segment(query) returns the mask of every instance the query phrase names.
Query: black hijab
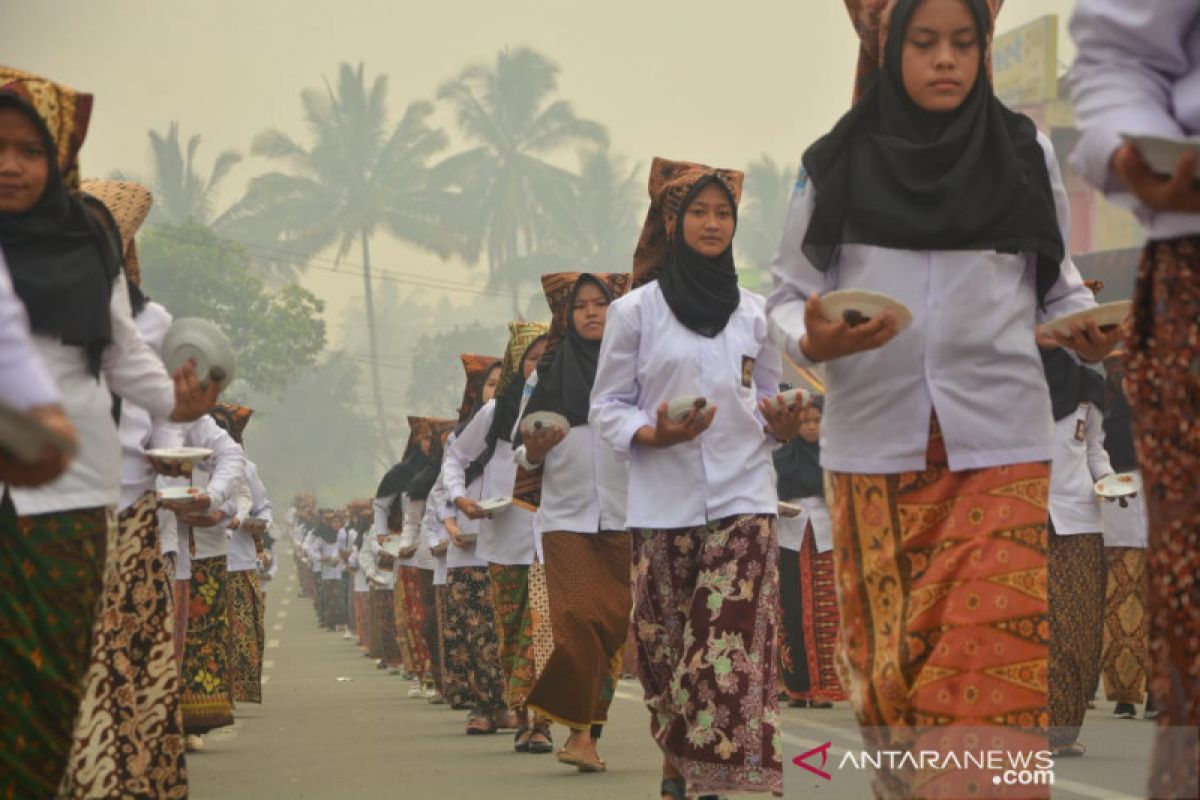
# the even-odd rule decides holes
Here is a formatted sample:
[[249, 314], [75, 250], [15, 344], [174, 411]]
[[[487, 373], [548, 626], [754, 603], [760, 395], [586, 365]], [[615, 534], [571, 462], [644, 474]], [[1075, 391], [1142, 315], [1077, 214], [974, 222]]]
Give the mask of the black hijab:
[[[1006, 253], [1035, 253], [1037, 260], [1036, 287], [1039, 306], [1057, 279], [1065, 251], [1044, 152], [1037, 139], [1036, 126], [1027, 116], [1011, 111], [997, 99], [982, 62], [975, 85], [959, 109], [944, 114], [921, 110], [910, 98], [902, 83], [901, 51], [908, 24], [920, 0], [899, 0], [893, 14], [883, 67], [858, 102], [831, 130], [804, 153], [803, 164], [817, 191], [815, 206], [801, 250], [822, 272], [831, 267], [842, 242], [911, 250], [993, 250]], [[981, 58], [991, 25], [985, 0], [965, 0], [976, 22]]]
[[573, 427], [587, 424], [591, 392], [597, 369], [601, 342], [584, 339], [575, 329], [573, 309], [577, 294], [584, 285], [592, 285], [598, 288], [609, 303], [613, 301], [613, 292], [609, 286], [591, 274], [583, 273], [576, 281], [568, 301], [567, 326], [566, 335], [556, 349], [543, 357], [537, 366], [538, 382], [526, 407], [525, 415], [543, 411], [555, 412], [565, 416]]
[[670, 244], [665, 262], [657, 274], [657, 280], [667, 303], [676, 319], [687, 328], [710, 339], [721, 333], [740, 304], [740, 295], [732, 245], [714, 260], [705, 257], [686, 244], [683, 232], [687, 210], [701, 190], [711, 184], [717, 185], [728, 196], [736, 222], [737, 206], [727, 187], [714, 175], [709, 175], [699, 181], [691, 188], [682, 204], [673, 240]]
[[1040, 350], [1047, 384], [1052, 402], [1054, 421], [1059, 421], [1075, 413], [1083, 402], [1089, 402], [1100, 408], [1104, 408], [1104, 380], [1099, 374], [1077, 362], [1066, 350], [1058, 348]]
[[[820, 440], [811, 443], [798, 436], [776, 449], [772, 455], [777, 476], [778, 498], [782, 500], [819, 496], [824, 494], [824, 474], [820, 464]], [[823, 406], [819, 398], [814, 398], [814, 402], [819, 408]], [[781, 385], [781, 391], [785, 391]]]
[[547, 339], [547, 334], [542, 334], [530, 342], [523, 352], [516, 366], [516, 373], [496, 392], [494, 415], [486, 439], [485, 449], [476, 460], [469, 465], [465, 473], [466, 481], [468, 485], [480, 476], [494, 454], [497, 441], [509, 441], [520, 411], [520, 404], [526, 383], [523, 373], [523, 365], [530, 351], [536, 346]]
[[407, 491], [414, 477], [426, 467], [430, 459], [420, 448], [419, 444], [414, 441], [413, 445], [400, 461], [388, 470], [380, 481], [375, 493], [375, 497], [379, 498], [397, 495]]
[[315, 533], [324, 543], [334, 543], [337, 539], [337, 530], [324, 521], [323, 515], [318, 521], [315, 528]]
[[31, 210], [21, 214], [0, 214], [0, 244], [17, 294], [27, 311], [33, 332], [58, 338], [65, 344], [85, 349], [89, 373], [98, 378], [103, 351], [112, 340], [110, 308], [112, 286], [120, 271], [120, 256], [105, 228], [65, 186], [57, 161], [55, 144], [43, 119], [29, 103], [11, 92], [0, 92], [0, 107], [18, 109], [30, 119], [42, 137], [49, 163], [47, 186]]
[[419, 501], [427, 499], [440, 474], [443, 452], [440, 437], [435, 436], [431, 446], [431, 452], [427, 462], [412, 478], [408, 485], [406, 492], [410, 499]]

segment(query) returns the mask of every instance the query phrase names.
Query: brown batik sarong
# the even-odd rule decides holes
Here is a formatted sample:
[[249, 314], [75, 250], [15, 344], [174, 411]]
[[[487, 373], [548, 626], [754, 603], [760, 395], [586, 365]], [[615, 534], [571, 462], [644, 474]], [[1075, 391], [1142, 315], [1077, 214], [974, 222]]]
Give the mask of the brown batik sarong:
[[1051, 624], [1048, 701], [1051, 721], [1050, 744], [1056, 748], [1072, 744], [1077, 740], [1091, 698], [1099, 682], [1103, 635], [1105, 572], [1103, 539], [1100, 533], [1056, 535], [1051, 524], [1048, 557], [1048, 598]]
[[121, 514], [109, 545], [100, 610], [94, 630], [91, 662], [84, 683], [83, 699], [76, 722], [74, 742], [60, 796], [71, 798], [132, 797], [180, 798], [188, 796], [178, 670], [174, 655], [172, 606], [174, 577], [173, 565], [160, 552], [155, 493], [149, 491]]
[[542, 536], [553, 648], [527, 699], [528, 708], [577, 731], [606, 721], [619, 673], [631, 611], [630, 578], [630, 537], [628, 533], [596, 533], [547, 532]]
[[1142, 548], [1120, 547], [1105, 547], [1107, 574], [1104, 620], [1103, 653], [1101, 660], [1101, 669], [1106, 699], [1116, 703], [1141, 704], [1146, 697], [1148, 682], [1148, 636], [1149, 622], [1146, 603], [1146, 550]]
[[1200, 797], [1200, 612], [1200, 490], [1200, 379], [1200, 236], [1147, 243], [1137, 278], [1127, 377], [1133, 386], [1129, 398], [1133, 413], [1136, 450], [1145, 485], [1149, 524], [1147, 568], [1149, 586], [1151, 694], [1159, 711], [1158, 730], [1149, 789], [1152, 797]]
[[258, 571], [253, 569], [228, 573], [230, 636], [229, 646], [230, 664], [230, 689], [235, 702], [262, 703], [261, 672], [263, 655], [261, 634], [264, 622], [264, 599], [260, 588]]
[[443, 633], [446, 654], [445, 667], [453, 676], [452, 685], [458, 693], [446, 696], [451, 704], [469, 706], [476, 715], [494, 718], [506, 709], [504, 675], [501, 671], [495, 613], [492, 602], [489, 573], [486, 567], [449, 568], [447, 575], [446, 623]]
[[[868, 749], [964, 753], [973, 736], [987, 734], [998, 749], [1025, 752], [1046, 750], [1048, 657], [1047, 552], [1049, 464], [1031, 463], [951, 473], [939, 429], [933, 421], [925, 471], [883, 475], [831, 473], [831, 505], [838, 598], [841, 610], [843, 675]], [[879, 797], [967, 796], [985, 782], [992, 796], [1046, 797], [1046, 790], [1027, 786], [1005, 795], [1005, 787], [991, 786], [992, 774], [970, 769], [918, 773], [902, 767], [876, 770], [873, 783]]]
[[192, 560], [192, 571], [188, 628], [183, 661], [183, 687], [182, 706], [185, 732], [201, 734], [213, 729], [233, 725], [233, 707], [229, 689], [228, 618], [228, 594], [226, 582], [226, 556]]
[[666, 757], [685, 779], [689, 794], [732, 792], [782, 792], [782, 748], [777, 691], [777, 630], [779, 611], [777, 549], [774, 515], [739, 515], [718, 520], [691, 529], [633, 529], [633, 623], [637, 637], [639, 675], [651, 717], [651, 734]]

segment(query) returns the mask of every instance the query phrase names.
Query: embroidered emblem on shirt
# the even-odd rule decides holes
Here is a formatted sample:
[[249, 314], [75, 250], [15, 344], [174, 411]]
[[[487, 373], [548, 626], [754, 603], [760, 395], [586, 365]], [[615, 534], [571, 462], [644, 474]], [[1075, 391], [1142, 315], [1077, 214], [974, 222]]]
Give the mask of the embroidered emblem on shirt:
[[750, 356], [743, 356], [742, 360], [741, 375], [741, 383], [744, 388], [751, 388], [753, 384], [753, 373], [756, 362], [756, 359]]

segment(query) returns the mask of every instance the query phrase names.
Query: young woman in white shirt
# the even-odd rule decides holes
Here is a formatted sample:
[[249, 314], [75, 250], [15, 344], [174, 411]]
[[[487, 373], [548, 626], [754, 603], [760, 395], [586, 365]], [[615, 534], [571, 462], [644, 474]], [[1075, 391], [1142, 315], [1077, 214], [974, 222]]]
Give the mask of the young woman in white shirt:
[[78, 156], [92, 108], [90, 96], [7, 67], [0, 69], [0, 226], [0, 245], [15, 292], [28, 314], [34, 347], [53, 382], [77, 436], [78, 455], [58, 478], [35, 487], [0, 486], [0, 583], [22, 589], [0, 593], [0, 615], [10, 626], [0, 647], [0, 693], [27, 700], [6, 703], [0, 711], [0, 793], [16, 796], [48, 796], [56, 792], [66, 762], [100, 589], [111, 517], [120, 497], [120, 446], [112, 413], [112, 392], [147, 409], [154, 417], [185, 421], [197, 418], [214, 402], [219, 389], [214, 381], [203, 390], [192, 367], [171, 377], [133, 325], [119, 249], [79, 199]]
[[801, 509], [795, 516], [780, 515], [778, 522], [780, 585], [782, 620], [780, 628], [780, 655], [783, 683], [789, 698], [789, 706], [823, 709], [847, 697], [835, 670], [836, 646], [839, 623], [832, 549], [832, 529], [824, 494], [824, 473], [820, 466], [820, 426], [824, 403], [821, 396], [801, 413], [799, 436], [773, 453], [779, 498]]
[[544, 412], [558, 413], [569, 423], [570, 429], [522, 427], [516, 457], [528, 472], [518, 474], [518, 489], [528, 474], [533, 485], [515, 498], [536, 508], [534, 527], [545, 572], [553, 647], [530, 692], [528, 703], [532, 710], [570, 728], [572, 734], [558, 754], [558, 760], [585, 772], [602, 772], [607, 766], [595, 750], [616, 688], [615, 666], [625, 645], [631, 604], [629, 585], [630, 542], [624, 519], [628, 478], [625, 462], [587, 424], [590, 402], [608, 305], [628, 287], [628, 274], [559, 273], [543, 276], [542, 283], [553, 317], [551, 340], [537, 370], [537, 381], [523, 416]]
[[[855, 106], [805, 154], [774, 271], [777, 285], [770, 302], [771, 320], [797, 364], [825, 363], [828, 394], [822, 429], [822, 463], [831, 476], [834, 541], [845, 649], [858, 721], [870, 743], [941, 750], [937, 733], [914, 727], [931, 718], [962, 726], [1030, 729], [1003, 739], [1007, 746], [1046, 750], [1046, 615], [1045, 585], [1048, 463], [1052, 454], [1052, 419], [1034, 336], [1037, 324], [1096, 305], [1067, 254], [1068, 201], [1052, 146], [1028, 118], [1005, 108], [991, 90], [989, 50], [998, 3], [994, 0], [846, 0], [861, 43]], [[824, 318], [819, 296], [842, 288], [889, 294], [912, 311], [912, 325], [900, 332], [896, 313], [888, 310], [867, 321]], [[910, 770], [877, 770], [880, 793], [961, 792], [980, 775], [970, 770], [934, 776], [926, 790]], [[1090, 361], [1104, 357], [1118, 336], [1090, 325], [1056, 339]], [[991, 688], [990, 673], [1030, 662], [1039, 666], [1023, 684]], [[1004, 576], [1035, 575], [1031, 591], [1005, 585]], [[998, 624], [1003, 620], [1042, 620], [1017, 634]], [[932, 591], [943, 593], [929, 608], [911, 601]], [[943, 516], [918, 513], [931, 504], [947, 510]], [[936, 636], [947, 646], [911, 648]]]
[[468, 479], [479, 471], [481, 498], [512, 497], [517, 468], [511, 444], [526, 383], [536, 367], [545, 347], [547, 326], [539, 323], [512, 323], [494, 402], [488, 405], [458, 434], [445, 459], [446, 487], [453, 502], [466, 517], [480, 521], [477, 555], [487, 560], [493, 607], [496, 615], [501, 665], [505, 675], [507, 704], [519, 719], [514, 748], [519, 752], [547, 753], [553, 751], [547, 719], [530, 720], [525, 708], [526, 697], [533, 678], [532, 627], [529, 603], [528, 574], [534, 555], [533, 513], [514, 505], [491, 516], [467, 493]]
[[[743, 177], [739, 172], [655, 158], [650, 171], [650, 209], [634, 258], [631, 292], [609, 306], [588, 421], [611, 448], [630, 460], [626, 522], [633, 539], [633, 624], [637, 639], [639, 674], [651, 714], [651, 734], [664, 755], [662, 796], [676, 798], [728, 791], [781, 793], [783, 786], [777, 688], [778, 558], [775, 526], [777, 499], [770, 453], [777, 442], [766, 430], [771, 427], [786, 440], [798, 426], [798, 411], [776, 406], [782, 359], [768, 335], [764, 298], [739, 287], [731, 250]], [[685, 396], [699, 397], [680, 415], [668, 403]]]
[[447, 697], [452, 706], [467, 705], [471, 710], [465, 733], [469, 735], [493, 735], [500, 727], [514, 724], [505, 700], [505, 681], [500, 662], [498, 632], [487, 562], [475, 552], [480, 523], [455, 506], [452, 486], [460, 482], [459, 494], [477, 501], [481, 496], [482, 475], [465, 476], [465, 467], [452, 456], [458, 436], [482, 417], [488, 427], [494, 410], [494, 396], [499, 380], [501, 360], [489, 357], [464, 354], [461, 358], [466, 376], [466, 384], [458, 428], [449, 440], [441, 471], [442, 497], [436, 509], [452, 542], [447, 552], [447, 588], [444, 608], [445, 620], [442, 632], [446, 669], [452, 676], [450, 683], [459, 687], [461, 693]]

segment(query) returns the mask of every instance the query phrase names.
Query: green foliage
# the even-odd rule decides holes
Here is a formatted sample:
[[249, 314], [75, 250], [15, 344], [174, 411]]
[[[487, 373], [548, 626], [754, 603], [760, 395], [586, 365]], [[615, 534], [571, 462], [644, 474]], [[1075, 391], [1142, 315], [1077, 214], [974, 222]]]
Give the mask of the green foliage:
[[743, 267], [768, 271], [778, 251], [795, 178], [795, 168], [782, 167], [771, 157], [763, 155], [747, 166], [743, 200], [739, 212], [739, 224], [735, 244]]
[[272, 294], [252, 271], [252, 261], [242, 245], [224, 240], [203, 225], [192, 224], [151, 226], [142, 236], [139, 245], [145, 293], [162, 304], [177, 318], [195, 316], [209, 319], [226, 331], [238, 354], [239, 376], [257, 389], [272, 393], [281, 393], [298, 374], [311, 369], [325, 344], [324, 302], [294, 283]]

